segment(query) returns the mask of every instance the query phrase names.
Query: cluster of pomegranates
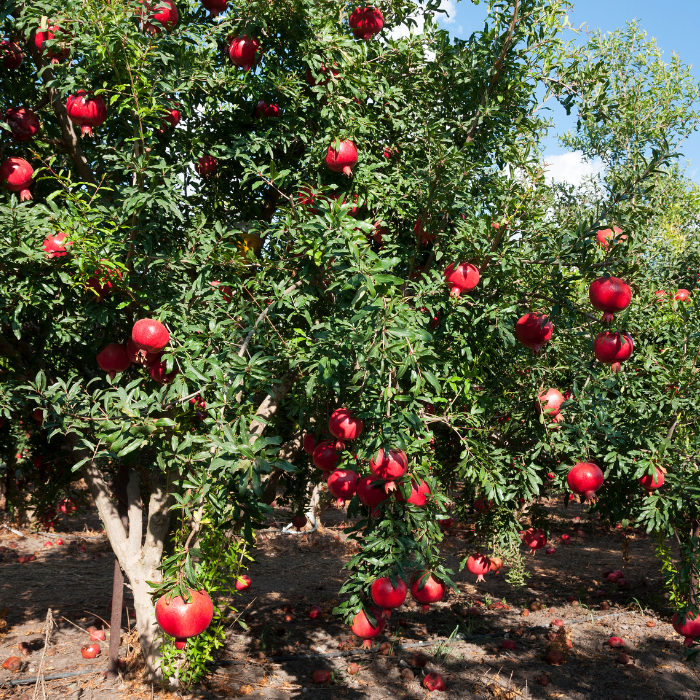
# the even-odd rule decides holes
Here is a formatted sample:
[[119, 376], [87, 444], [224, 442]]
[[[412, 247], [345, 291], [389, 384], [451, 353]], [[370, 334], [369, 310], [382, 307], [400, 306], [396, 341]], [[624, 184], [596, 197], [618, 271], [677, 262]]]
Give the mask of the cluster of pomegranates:
[[185, 601], [181, 595], [173, 596], [165, 595], [158, 599], [155, 608], [156, 619], [162, 630], [167, 634], [175, 638], [175, 646], [179, 651], [185, 648], [188, 639], [199, 635], [207, 629], [213, 617], [214, 608], [213, 603], [207, 591], [203, 590], [196, 591], [188, 588], [189, 601]]

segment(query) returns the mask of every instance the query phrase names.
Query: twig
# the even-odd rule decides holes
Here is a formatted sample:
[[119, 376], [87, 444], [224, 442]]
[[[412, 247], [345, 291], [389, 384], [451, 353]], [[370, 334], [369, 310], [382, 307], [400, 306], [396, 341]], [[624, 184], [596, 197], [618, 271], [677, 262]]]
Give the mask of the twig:
[[111, 628], [111, 627], [110, 623], [108, 623], [100, 616], [95, 613], [90, 611], [84, 610], [83, 612], [94, 616], [100, 620], [109, 628]]
[[64, 616], [61, 616], [60, 620], [61, 619], [67, 622], [78, 629], [87, 634], [89, 634], [86, 629], [83, 628], [74, 623], [68, 619]]
[[37, 673], [37, 679], [32, 697], [32, 700], [38, 700], [39, 696], [39, 687], [41, 687], [42, 695], [44, 700], [47, 698], [45, 682], [43, 668], [47, 649], [49, 644], [51, 631], [53, 626], [53, 619], [52, 610], [48, 608], [45, 626], [45, 633], [44, 645]]

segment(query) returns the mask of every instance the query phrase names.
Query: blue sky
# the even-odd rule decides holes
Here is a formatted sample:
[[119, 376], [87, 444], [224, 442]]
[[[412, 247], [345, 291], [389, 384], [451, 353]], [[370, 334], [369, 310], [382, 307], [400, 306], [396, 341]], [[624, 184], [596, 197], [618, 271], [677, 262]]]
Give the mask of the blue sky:
[[[570, 23], [577, 28], [586, 22], [591, 30], [600, 29], [606, 32], [622, 27], [629, 20], [638, 19], [642, 28], [657, 40], [666, 60], [670, 60], [672, 53], [677, 53], [685, 64], [691, 64], [694, 77], [700, 82], [700, 0], [573, 0], [574, 10], [569, 16]], [[487, 8], [484, 0], [477, 7], [469, 0], [443, 0], [442, 6], [451, 16], [441, 21], [443, 27], [459, 38], [465, 38], [482, 27]], [[689, 162], [687, 174], [700, 183], [700, 133], [696, 132], [685, 143], [681, 151]], [[546, 145], [546, 154], [556, 156], [557, 167], [587, 169], [572, 155], [564, 156], [565, 150], [559, 147], [553, 133]], [[558, 131], [564, 132], [575, 125], [575, 119], [566, 117], [564, 110], [555, 107], [552, 112]], [[586, 40], [580, 34], [578, 41]], [[572, 31], [569, 38], [576, 38]]]

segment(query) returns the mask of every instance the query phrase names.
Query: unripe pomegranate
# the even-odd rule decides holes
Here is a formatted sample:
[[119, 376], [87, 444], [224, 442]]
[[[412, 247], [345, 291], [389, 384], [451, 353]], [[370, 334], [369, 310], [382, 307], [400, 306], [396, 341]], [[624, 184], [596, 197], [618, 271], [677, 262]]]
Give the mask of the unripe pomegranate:
[[361, 503], [372, 508], [380, 504], [388, 498], [383, 481], [378, 481], [374, 475], [367, 475], [360, 478], [357, 484], [357, 488], [356, 493]]
[[628, 306], [631, 300], [631, 288], [622, 280], [615, 277], [600, 277], [593, 282], [589, 288], [589, 298], [594, 308], [604, 312], [601, 323], [608, 324], [614, 320], [614, 314], [623, 310]]
[[[50, 25], [45, 32], [39, 28], [36, 32], [34, 38], [35, 45], [39, 53], [43, 55], [46, 49], [46, 43], [50, 41], [57, 41], [48, 51], [48, 56], [52, 64], [58, 63], [59, 61], [64, 60], [70, 55], [70, 48], [64, 43], [57, 43], [63, 36], [67, 36], [66, 32], [62, 30], [56, 25]], [[57, 39], [55, 34], [60, 34]]]
[[358, 7], [352, 13], [349, 19], [349, 25], [354, 36], [369, 41], [382, 29], [384, 22], [383, 16], [379, 9], [372, 7]]
[[55, 235], [51, 234], [45, 239], [42, 246], [47, 258], [55, 258], [65, 256], [68, 254], [68, 250], [72, 245], [70, 241], [66, 240], [66, 232], [60, 232]]
[[36, 115], [33, 111], [23, 108], [9, 108], [6, 113], [6, 120], [11, 129], [14, 141], [22, 142], [27, 141], [37, 134], [40, 128], [40, 123]]
[[199, 635], [210, 625], [213, 616], [214, 608], [212, 600], [206, 590], [195, 591], [188, 588], [188, 592], [191, 597], [187, 603], [181, 596], [169, 597], [167, 594], [158, 599], [155, 608], [156, 619], [162, 630], [167, 634], [175, 638], [177, 643]]
[[522, 538], [524, 543], [533, 550], [533, 553], [547, 545], [547, 537], [543, 530], [531, 528], [524, 532]]
[[149, 365], [149, 374], [153, 380], [161, 384], [167, 384], [173, 381], [179, 372], [178, 368], [176, 367], [169, 373], [167, 373], [167, 366], [166, 362], [155, 361]]
[[131, 362], [127, 354], [126, 346], [116, 343], [110, 343], [101, 350], [97, 356], [97, 362], [100, 368], [107, 372], [113, 380], [118, 372], [125, 371], [130, 366]]
[[519, 341], [526, 347], [532, 349], [535, 354], [539, 354], [543, 345], [549, 342], [552, 336], [553, 330], [553, 326], [546, 315], [537, 313], [528, 313], [520, 318], [516, 324], [516, 335]]
[[682, 626], [679, 621], [679, 614], [675, 612], [672, 618], [672, 625], [677, 633], [685, 637], [685, 644], [689, 646], [693, 643], [694, 638], [700, 637], [700, 616], [695, 616], [691, 611], [685, 614], [685, 622]]
[[334, 150], [335, 141], [329, 145], [325, 160], [326, 164], [331, 171], [338, 173], [342, 173], [348, 177], [352, 177], [352, 168], [358, 163], [358, 153], [354, 143], [351, 140], [339, 141], [339, 150]]
[[620, 363], [627, 360], [633, 354], [634, 346], [631, 337], [627, 334], [605, 332], [598, 335], [594, 342], [594, 353], [597, 360], [603, 363], [610, 364], [613, 372], [616, 373], [620, 371], [621, 365]]
[[196, 172], [201, 176], [208, 176], [216, 170], [218, 166], [218, 161], [214, 157], [207, 153], [205, 153], [199, 158], [198, 163], [195, 167]]
[[603, 229], [598, 231], [596, 235], [597, 244], [603, 248], [608, 249], [612, 241], [617, 243], [627, 239], [627, 235], [620, 235], [623, 230], [616, 226], [615, 225], [614, 230], [610, 229]]
[[455, 267], [453, 263], [447, 267], [444, 273], [445, 279], [447, 284], [450, 288], [450, 296], [459, 297], [462, 292], [469, 292], [478, 285], [480, 277], [479, 269], [471, 263], [461, 263]]
[[402, 490], [396, 490], [396, 500], [400, 502], [407, 502], [418, 507], [424, 507], [427, 501], [427, 496], [431, 494], [430, 489], [426, 483], [421, 479], [419, 484], [417, 485], [411, 481], [411, 493], [407, 500], [403, 495]]
[[355, 471], [348, 469], [337, 469], [329, 475], [327, 482], [330, 493], [335, 497], [344, 501], [350, 500], [356, 492], [359, 478]]
[[373, 582], [370, 590], [372, 599], [376, 605], [383, 609], [383, 616], [388, 619], [391, 615], [391, 610], [400, 606], [404, 603], [407, 592], [407, 588], [405, 583], [400, 577], [396, 577], [396, 586], [393, 585], [389, 577], [382, 577]]
[[255, 110], [255, 115], [257, 118], [270, 117], [280, 117], [280, 110], [277, 104], [271, 104], [269, 105], [265, 102], [261, 100], [257, 104]]
[[477, 583], [484, 580], [484, 575], [490, 571], [491, 567], [491, 562], [488, 556], [478, 553], [469, 556], [467, 562], [467, 569], [473, 574], [477, 575]]
[[417, 602], [421, 603], [423, 612], [427, 612], [430, 604], [442, 600], [446, 592], [446, 585], [431, 573], [424, 570], [418, 572], [411, 578], [410, 589], [412, 596]]
[[370, 609], [372, 615], [376, 621], [374, 627], [366, 615], [365, 610], [361, 610], [353, 619], [351, 628], [353, 633], [358, 637], [364, 640], [362, 645], [371, 648], [371, 640], [382, 632], [386, 623], [385, 619], [382, 615], [382, 611], [373, 605]]
[[10, 157], [5, 160], [0, 168], [0, 182], [6, 190], [20, 193], [20, 201], [27, 201], [33, 199], [28, 188], [31, 184], [33, 176], [33, 168], [26, 160], [16, 157]]
[[134, 325], [132, 331], [132, 341], [137, 348], [149, 352], [158, 353], [166, 347], [170, 339], [169, 333], [163, 324], [156, 320], [152, 319], [140, 319]]
[[244, 69], [247, 73], [261, 59], [257, 54], [260, 44], [256, 38], [249, 38], [245, 35], [232, 39], [229, 48], [229, 57], [233, 64]]
[[201, 0], [202, 5], [209, 13], [209, 17], [213, 18], [226, 11], [228, 3], [228, 0]]
[[98, 127], [102, 125], [106, 119], [107, 113], [106, 104], [101, 96], [90, 95], [84, 90], [78, 90], [74, 95], [70, 95], [67, 100], [66, 107], [67, 112], [70, 119], [76, 125], [81, 127], [81, 133], [82, 137], [93, 135], [92, 131], [92, 127]]
[[402, 450], [385, 450], [381, 448], [375, 457], [370, 460], [370, 470], [375, 477], [387, 480], [394, 480], [398, 479], [404, 475], [408, 468], [407, 456]]
[[447, 690], [445, 682], [443, 678], [439, 673], [431, 672], [426, 675], [423, 680], [423, 685], [430, 693], [436, 690], [441, 691], [445, 691]]
[[0, 43], [0, 60], [2, 61], [3, 67], [9, 70], [15, 70], [20, 67], [23, 62], [23, 53], [19, 44], [3, 39]]
[[336, 449], [336, 440], [325, 440], [318, 443], [314, 450], [312, 459], [315, 466], [324, 471], [331, 471], [336, 469], [340, 456]]
[[687, 301], [691, 294], [689, 290], [680, 287], [673, 298], [678, 301]]
[[363, 430], [363, 421], [354, 417], [354, 416], [347, 408], [340, 408], [333, 411], [329, 419], [329, 431], [337, 438], [341, 440], [352, 440], [360, 436]]
[[638, 481], [646, 491], [650, 492], [659, 489], [664, 483], [665, 479], [664, 472], [656, 466], [655, 471], [655, 475], [646, 474], [639, 478]]
[[561, 392], [560, 392], [555, 388], [551, 388], [548, 390], [540, 394], [537, 401], [536, 406], [538, 413], [544, 413], [553, 420], [560, 414], [560, 409], [565, 399]]
[[604, 484], [604, 475], [600, 468], [595, 464], [587, 462], [577, 463], [569, 472], [567, 476], [567, 482], [571, 490], [576, 494], [585, 496], [587, 502], [595, 496], [595, 492]]
[[[319, 85], [324, 85], [331, 81], [334, 78], [339, 75], [339, 71], [332, 68], [330, 70], [330, 76], [325, 80], [321, 80], [317, 81], [314, 77], [312, 72], [310, 68], [306, 68], [305, 74], [305, 78], [308, 84], [313, 87]], [[329, 70], [323, 64], [318, 72], [322, 74], [326, 74]]]
[[144, 30], [152, 34], [160, 33], [163, 28], [167, 31], [174, 29], [178, 22], [179, 18], [179, 12], [173, 0], [145, 0], [140, 0], [143, 6], [144, 25]]

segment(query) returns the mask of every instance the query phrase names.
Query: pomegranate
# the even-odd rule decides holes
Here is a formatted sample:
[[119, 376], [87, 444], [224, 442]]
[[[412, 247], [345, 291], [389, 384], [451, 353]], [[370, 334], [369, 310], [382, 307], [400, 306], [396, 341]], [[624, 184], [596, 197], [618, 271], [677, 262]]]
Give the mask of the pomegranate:
[[517, 647], [515, 641], [510, 639], [507, 639], [502, 641], [500, 647], [501, 649], [506, 650], [515, 651]]
[[117, 373], [124, 371], [130, 366], [131, 362], [127, 354], [126, 346], [116, 343], [110, 343], [101, 350], [97, 355], [97, 362], [100, 368], [107, 372], [112, 380], [114, 379]]
[[331, 679], [331, 672], [324, 669], [320, 669], [313, 672], [313, 683], [321, 685], [330, 685]]
[[441, 530], [445, 532], [454, 526], [454, 521], [452, 517], [443, 518], [438, 520], [438, 524]]
[[411, 482], [411, 492], [407, 500], [400, 489], [396, 490], [396, 499], [400, 502], [407, 502], [418, 507], [424, 507], [427, 501], [427, 497], [431, 492], [427, 484], [421, 479], [417, 487], [415, 483]]
[[90, 637], [90, 641], [94, 641], [97, 642], [106, 640], [106, 635], [104, 629], [99, 629], [95, 626], [91, 626], [86, 629]]
[[374, 475], [367, 475], [360, 478], [357, 485], [356, 493], [361, 503], [372, 508], [379, 505], [388, 498], [383, 481], [378, 481]]
[[456, 266], [452, 263], [446, 268], [444, 274], [447, 285], [451, 288], [450, 292], [450, 296], [459, 297], [462, 292], [469, 292], [477, 286], [480, 278], [480, 274], [478, 268], [470, 263], [461, 263]]
[[312, 433], [305, 433], [303, 440], [303, 448], [306, 453], [312, 456], [317, 444], [315, 437]]
[[353, 619], [351, 628], [353, 633], [358, 637], [364, 640], [362, 645], [371, 649], [371, 640], [382, 632], [386, 623], [385, 619], [382, 615], [382, 610], [374, 606], [370, 608], [371, 615], [376, 619], [374, 626], [368, 617], [364, 609], [359, 612]]
[[58, 508], [61, 513], [67, 515], [71, 515], [77, 511], [77, 505], [73, 499], [69, 498], [65, 498], [59, 501]]
[[118, 269], [114, 271], [109, 269], [105, 271], [101, 270], [95, 270], [96, 277], [89, 278], [86, 283], [87, 287], [91, 288], [99, 298], [101, 302], [111, 291], [114, 285], [111, 280], [113, 279], [115, 274], [121, 279], [121, 273]]
[[625, 648], [625, 641], [619, 637], [614, 636], [609, 638], [608, 645], [613, 648]]
[[530, 528], [523, 533], [522, 539], [525, 544], [532, 549], [533, 553], [538, 550], [545, 547], [547, 544], [547, 537], [543, 530]]
[[[339, 75], [339, 71], [334, 69], [330, 69], [331, 76], [330, 76], [325, 80], [321, 80], [317, 81], [312, 73], [311, 68], [307, 68], [305, 72], [305, 78], [307, 82], [310, 86], [314, 87], [318, 85], [324, 85], [328, 83], [332, 79]], [[321, 64], [321, 67], [318, 72], [320, 74], [325, 74], [328, 72], [325, 66]]]
[[335, 141], [329, 145], [325, 160], [326, 164], [331, 171], [338, 173], [342, 173], [348, 177], [352, 177], [352, 168], [358, 163], [358, 153], [354, 143], [349, 140], [340, 140], [339, 145], [339, 150], [334, 149]]
[[323, 612], [321, 607], [318, 605], [313, 605], [310, 610], [308, 615], [310, 619], [316, 619], [322, 616]]
[[218, 168], [218, 161], [214, 157], [207, 153], [198, 158], [198, 162], [195, 168], [196, 172], [201, 176], [207, 176], [213, 173]]
[[165, 595], [158, 599], [155, 608], [156, 619], [162, 630], [167, 634], [175, 638], [176, 642], [182, 642], [186, 639], [200, 635], [209, 625], [213, 617], [214, 607], [211, 598], [206, 590], [195, 591], [188, 588], [190, 600], [186, 602], [181, 596], [171, 596]]
[[250, 577], [246, 575], [242, 575], [236, 582], [235, 587], [237, 591], [241, 591], [245, 590], [250, 587], [252, 582]]
[[659, 489], [664, 483], [665, 479], [663, 471], [657, 467], [655, 469], [655, 475], [646, 474], [639, 478], [639, 482], [646, 491], [650, 492]]
[[[437, 232], [426, 232], [424, 229], [422, 218], [418, 217], [414, 224], [414, 233], [419, 241], [420, 245], [426, 245], [433, 242], [437, 239]], [[445, 273], [447, 276], [447, 271]]]
[[176, 366], [169, 374], [167, 371], [167, 366], [166, 362], [155, 361], [149, 365], [148, 371], [153, 380], [161, 384], [167, 384], [173, 381], [179, 372], [179, 370]]
[[303, 513], [299, 513], [292, 518], [292, 525], [298, 530], [300, 530], [307, 525], [307, 517]]
[[260, 44], [258, 40], [254, 38], [249, 38], [245, 35], [232, 39], [229, 48], [229, 56], [232, 63], [237, 66], [243, 68], [247, 73], [261, 59], [257, 54]]
[[351, 412], [345, 408], [340, 408], [333, 411], [329, 419], [329, 431], [337, 438], [341, 440], [352, 440], [359, 437], [363, 430], [363, 421], [355, 418]]
[[446, 592], [446, 585], [431, 573], [425, 570], [418, 572], [411, 578], [410, 589], [412, 596], [417, 602], [421, 603], [423, 612], [427, 612], [430, 604], [442, 600]]
[[446, 691], [446, 685], [442, 676], [438, 673], [431, 672], [426, 675], [423, 680], [423, 685], [430, 693], [436, 690], [441, 691]]
[[20, 201], [27, 201], [33, 199], [28, 188], [31, 184], [33, 175], [33, 168], [26, 160], [16, 157], [10, 157], [5, 160], [0, 168], [0, 182], [6, 190], [20, 193]]
[[53, 46], [48, 51], [48, 56], [52, 64], [58, 63], [59, 61], [64, 60], [70, 55], [70, 48], [64, 43], [58, 43], [60, 38], [56, 39], [56, 34], [62, 35], [67, 34], [56, 25], [50, 25], [45, 31], [40, 28], [36, 32], [34, 38], [35, 46], [39, 53], [43, 55], [46, 49], [46, 42], [53, 42]]
[[23, 53], [19, 44], [3, 39], [0, 43], [0, 59], [2, 62], [3, 66], [9, 70], [15, 70], [20, 67], [23, 62]]
[[[179, 12], [173, 0], [141, 0], [143, 7], [143, 14], [147, 17], [143, 23], [144, 30], [152, 34], [160, 33], [163, 27], [167, 31], [174, 29], [178, 22], [179, 18]], [[159, 24], [152, 24], [156, 22]]]
[[373, 582], [370, 590], [372, 599], [376, 605], [383, 609], [383, 616], [387, 618], [391, 616], [392, 609], [400, 607], [404, 603], [407, 592], [407, 588], [405, 583], [400, 577], [396, 577], [396, 585], [394, 585], [389, 577], [382, 577]]
[[201, 0], [202, 5], [209, 13], [209, 17], [213, 18], [226, 11], [227, 10], [228, 0]]
[[621, 368], [621, 362], [626, 361], [632, 354], [634, 349], [634, 345], [631, 337], [627, 334], [605, 332], [598, 335], [594, 342], [594, 353], [597, 360], [603, 363], [611, 364], [611, 370], [615, 373], [619, 372]]
[[160, 360], [162, 356], [162, 352], [152, 353], [138, 348], [130, 337], [126, 344], [126, 350], [129, 361], [135, 364], [145, 365], [149, 365]]
[[569, 544], [571, 539], [569, 534], [562, 534], [560, 538], [562, 543], [566, 545], [567, 544]]
[[324, 471], [330, 471], [335, 470], [340, 457], [336, 449], [337, 447], [336, 440], [325, 440], [318, 443], [314, 450], [312, 459], [315, 466]]
[[631, 300], [631, 288], [622, 280], [615, 277], [600, 277], [593, 282], [589, 288], [589, 298], [593, 307], [600, 311], [604, 312], [601, 323], [608, 324], [614, 320], [614, 314], [623, 310], [628, 306]]
[[[221, 294], [225, 302], [231, 302], [233, 298], [233, 293], [230, 286], [225, 285], [221, 287]], [[210, 286], [215, 288], [220, 286], [221, 282], [219, 281], [210, 281]]]
[[402, 450], [385, 450], [381, 447], [376, 456], [370, 460], [370, 471], [378, 478], [389, 480], [395, 480], [400, 478], [406, 473], [408, 466], [407, 457]]
[[491, 566], [491, 562], [488, 556], [478, 553], [476, 553], [469, 556], [467, 562], [467, 569], [473, 574], [477, 575], [477, 583], [484, 580], [484, 575], [490, 571]]
[[474, 501], [474, 509], [479, 512], [487, 512], [493, 506], [493, 501], [489, 500], [487, 503], [484, 498], [480, 497]]
[[552, 420], [556, 419], [560, 414], [560, 409], [565, 399], [561, 392], [555, 388], [550, 388], [545, 392], [541, 393], [536, 404], [536, 408], [539, 414], [543, 412]]
[[668, 294], [665, 290], [658, 290], [654, 292], [657, 298], [657, 301], [662, 302], [666, 301], [669, 295]]
[[528, 313], [520, 318], [516, 324], [516, 335], [519, 341], [526, 347], [532, 349], [535, 354], [539, 354], [543, 345], [549, 342], [552, 336], [553, 330], [553, 326], [546, 315], [535, 313]]
[[680, 287], [673, 298], [678, 301], [687, 301], [691, 294], [689, 290]]
[[163, 350], [167, 345], [170, 339], [169, 333], [163, 324], [156, 320], [150, 319], [140, 319], [133, 326], [131, 339], [137, 348], [148, 352], [157, 353]]
[[280, 117], [280, 110], [277, 104], [272, 104], [268, 105], [265, 101], [259, 101], [256, 106], [255, 111], [255, 115], [257, 118], [270, 117]]
[[614, 230], [610, 229], [603, 229], [598, 231], [596, 235], [596, 240], [598, 245], [603, 248], [608, 249], [611, 241], [616, 243], [627, 239], [626, 235], [621, 235], [622, 229], [614, 225]]
[[159, 133], [164, 134], [168, 128], [175, 128], [179, 122], [181, 118], [181, 112], [176, 108], [172, 108], [167, 110], [164, 116], [163, 116], [161, 128], [159, 129]]
[[349, 20], [349, 25], [355, 37], [369, 41], [382, 29], [384, 22], [383, 16], [380, 10], [374, 7], [358, 7], [351, 14]]
[[675, 612], [672, 618], [672, 625], [677, 633], [685, 637], [685, 644], [689, 646], [693, 643], [694, 638], [700, 637], [700, 616], [696, 616], [691, 612], [685, 613], [685, 622], [682, 626], [679, 621], [679, 614]]
[[82, 657], [86, 659], [90, 659], [97, 658], [101, 653], [101, 649], [99, 643], [89, 643], [91, 644], [84, 645], [81, 649], [81, 653]]
[[9, 108], [6, 113], [6, 120], [11, 129], [14, 141], [22, 142], [27, 141], [37, 134], [40, 128], [40, 123], [36, 115], [33, 111], [23, 108]]
[[567, 482], [571, 490], [576, 494], [585, 496], [587, 502], [591, 501], [595, 495], [595, 492], [603, 485], [604, 479], [603, 473], [599, 467], [595, 464], [587, 462], [582, 462], [575, 465], [569, 472], [567, 476]]
[[81, 128], [81, 133], [82, 137], [93, 136], [92, 127], [98, 127], [102, 125], [106, 119], [107, 113], [106, 104], [101, 96], [89, 95], [86, 91], [81, 89], [67, 98], [66, 109], [69, 117], [72, 122]]
[[497, 573], [503, 567], [503, 562], [501, 558], [497, 557], [490, 557], [489, 560], [490, 564], [489, 565], [489, 570]]
[[47, 258], [53, 258], [65, 256], [68, 254], [68, 250], [72, 245], [70, 241], [66, 240], [66, 233], [60, 232], [54, 236], [51, 234], [45, 239], [42, 246]]
[[556, 548], [552, 546], [550, 546], [545, 549], [545, 553], [548, 555], [552, 555], [556, 553]]
[[337, 469], [329, 475], [327, 482], [330, 493], [335, 497], [343, 501], [350, 500], [357, 490], [357, 486], [359, 478], [355, 471], [348, 469]]

